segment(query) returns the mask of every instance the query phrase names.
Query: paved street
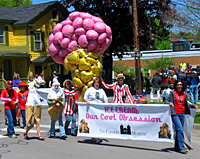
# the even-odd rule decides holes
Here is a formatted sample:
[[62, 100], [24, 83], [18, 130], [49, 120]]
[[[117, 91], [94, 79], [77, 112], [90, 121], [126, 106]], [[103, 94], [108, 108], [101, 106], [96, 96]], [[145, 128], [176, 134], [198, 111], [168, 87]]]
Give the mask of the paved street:
[[[87, 141], [90, 139], [78, 137], [68, 136], [67, 140], [61, 140], [58, 138], [52, 139], [48, 138], [49, 134], [50, 118], [47, 112], [47, 106], [44, 106], [42, 110], [41, 131], [42, 136], [45, 137], [45, 141], [41, 141], [37, 140], [37, 136], [35, 128], [29, 133], [29, 137], [33, 137], [29, 140], [24, 140], [23, 135], [24, 129], [19, 127], [15, 127], [16, 134], [18, 135], [18, 139], [13, 139], [9, 138], [5, 135], [7, 126], [4, 123], [4, 115], [2, 111], [0, 114], [0, 159], [21, 159], [25, 158], [34, 159], [52, 159], [56, 158], [60, 159], [65, 158], [80, 159], [100, 159], [104, 158], [115, 159], [124, 159], [128, 158], [147, 159], [160, 159], [167, 158], [176, 159], [180, 158], [183, 159], [188, 158], [195, 159], [199, 158], [200, 146], [200, 129], [193, 129], [192, 141], [191, 148], [192, 148], [189, 153], [185, 155], [177, 153], [173, 151], [173, 144], [166, 143], [148, 142], [135, 141], [123, 140], [112, 140], [104, 141], [100, 145], [96, 144], [92, 144]], [[3, 104], [0, 104], [0, 107], [3, 108]], [[57, 137], [59, 134], [57, 131]]]

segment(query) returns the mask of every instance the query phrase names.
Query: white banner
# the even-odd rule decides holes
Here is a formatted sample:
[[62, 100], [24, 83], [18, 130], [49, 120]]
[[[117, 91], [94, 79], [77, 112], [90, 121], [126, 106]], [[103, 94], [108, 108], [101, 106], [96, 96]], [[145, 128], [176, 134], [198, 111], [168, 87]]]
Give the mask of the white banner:
[[190, 114], [185, 114], [184, 124], [184, 128], [183, 126], [185, 134], [190, 144], [191, 144], [191, 139], [193, 126], [196, 110], [197, 109], [194, 109], [190, 108]]
[[173, 137], [172, 124], [169, 105], [161, 104], [129, 104], [97, 103], [89, 105], [85, 103], [80, 103], [79, 101], [78, 105], [79, 105], [78, 109], [79, 113], [78, 136], [85, 137], [112, 139], [119, 139], [136, 140], [149, 141], [164, 142], [168, 142], [173, 143]]

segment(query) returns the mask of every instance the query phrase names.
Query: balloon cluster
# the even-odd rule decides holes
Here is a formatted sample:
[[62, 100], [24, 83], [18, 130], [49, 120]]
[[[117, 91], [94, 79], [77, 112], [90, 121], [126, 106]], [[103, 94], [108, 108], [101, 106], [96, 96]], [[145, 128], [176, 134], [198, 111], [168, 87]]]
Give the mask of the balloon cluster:
[[92, 86], [94, 79], [100, 75], [100, 71], [102, 70], [101, 58], [96, 52], [88, 50], [82, 49], [81, 48], [73, 52], [65, 58], [64, 63], [64, 65], [65, 69], [73, 71], [72, 72], [72, 76], [75, 87], [81, 89], [81, 93], [79, 99], [81, 101], [82, 101], [84, 94], [87, 89]]
[[110, 27], [104, 23], [102, 19], [98, 17], [92, 15], [88, 13], [75, 11], [69, 14], [68, 18], [60, 23], [56, 24], [56, 25], [53, 29], [53, 33], [51, 33], [48, 40], [49, 44], [49, 53], [52, 57], [55, 62], [62, 64], [64, 64], [64, 60], [66, 56], [70, 53], [74, 51], [79, 47], [95, 51], [99, 54], [103, 53], [105, 51], [112, 41], [112, 32]]
[[102, 70], [101, 55], [108, 47], [112, 41], [112, 31], [110, 27], [104, 23], [104, 21], [100, 18], [92, 15], [88, 13], [75, 11], [69, 14], [68, 18], [60, 23], [56, 24], [53, 29], [53, 33], [51, 33], [48, 40], [49, 44], [49, 48], [48, 53], [52, 56], [53, 60], [57, 63], [63, 64], [68, 71], [72, 70], [72, 76], [75, 87], [82, 89], [80, 90], [81, 94], [79, 100], [82, 101], [83, 96], [87, 88], [91, 87], [93, 83], [94, 78], [100, 75], [100, 71]]

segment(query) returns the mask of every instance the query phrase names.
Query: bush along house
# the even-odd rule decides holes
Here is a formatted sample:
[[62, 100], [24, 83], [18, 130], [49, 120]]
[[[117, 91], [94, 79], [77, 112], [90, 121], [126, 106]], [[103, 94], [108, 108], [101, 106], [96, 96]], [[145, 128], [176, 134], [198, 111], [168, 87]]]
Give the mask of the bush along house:
[[68, 15], [68, 11], [58, 2], [50, 2], [46, 3], [31, 5], [16, 7], [0, 7], [0, 90], [6, 87], [5, 82], [7, 80], [12, 80], [14, 73], [19, 73], [21, 80], [27, 82], [30, 75], [38, 74], [43, 73], [45, 81], [49, 81], [52, 71], [56, 71], [60, 74], [63, 74], [64, 70], [62, 66], [55, 63], [49, 55], [48, 52], [48, 38], [52, 31], [54, 26], [59, 22], [63, 21]]

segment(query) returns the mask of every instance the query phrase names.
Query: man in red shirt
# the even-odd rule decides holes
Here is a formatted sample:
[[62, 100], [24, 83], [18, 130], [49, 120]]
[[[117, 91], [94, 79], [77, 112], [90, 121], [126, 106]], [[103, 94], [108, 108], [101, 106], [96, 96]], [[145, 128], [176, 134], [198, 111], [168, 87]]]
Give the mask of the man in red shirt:
[[14, 127], [14, 123], [16, 123], [16, 106], [18, 102], [18, 96], [16, 90], [12, 89], [12, 88], [14, 85], [12, 81], [10, 80], [11, 81], [6, 81], [6, 84], [8, 87], [2, 90], [1, 95], [1, 101], [4, 101], [5, 102], [4, 109], [5, 107], [5, 112], [7, 116], [8, 120], [8, 127], [7, 131], [8, 135], [12, 138], [17, 138], [17, 136], [15, 134]]

